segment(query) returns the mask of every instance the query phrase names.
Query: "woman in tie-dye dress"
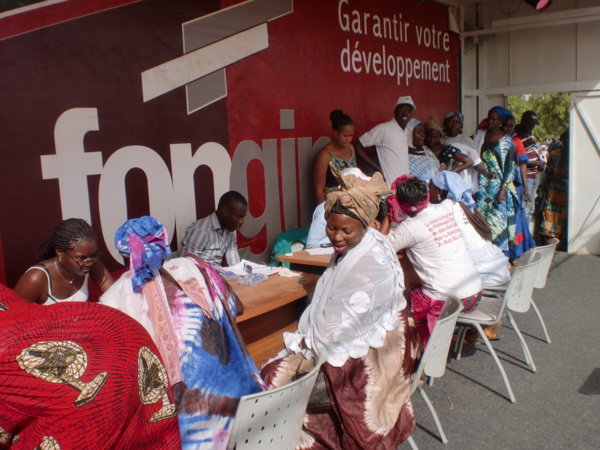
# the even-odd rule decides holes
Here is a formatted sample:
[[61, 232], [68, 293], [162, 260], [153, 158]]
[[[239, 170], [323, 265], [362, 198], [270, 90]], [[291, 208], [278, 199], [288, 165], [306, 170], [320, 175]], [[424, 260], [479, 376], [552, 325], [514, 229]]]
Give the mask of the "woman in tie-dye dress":
[[175, 258], [162, 263], [170, 251], [166, 234], [162, 225], [150, 216], [127, 221], [116, 233], [115, 243], [121, 254], [129, 258], [130, 268], [100, 299], [101, 303], [118, 308], [138, 320], [149, 332], [155, 341], [163, 359], [175, 393], [183, 449], [225, 449], [227, 444], [240, 396], [260, 391], [262, 386], [257, 369], [245, 346], [235, 322], [236, 310], [235, 297], [227, 284], [212, 266], [194, 257]]

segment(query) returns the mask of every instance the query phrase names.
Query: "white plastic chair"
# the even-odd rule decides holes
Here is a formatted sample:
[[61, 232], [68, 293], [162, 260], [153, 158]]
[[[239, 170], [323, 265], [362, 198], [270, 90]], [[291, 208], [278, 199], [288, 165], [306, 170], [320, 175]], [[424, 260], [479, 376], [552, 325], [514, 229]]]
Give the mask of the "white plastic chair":
[[255, 449], [295, 449], [298, 443], [308, 401], [324, 358], [321, 356], [311, 371], [301, 378], [293, 382], [271, 390], [241, 397], [227, 447], [228, 450]]
[[511, 313], [512, 312], [523, 313], [529, 311], [531, 305], [533, 301], [532, 296], [542, 258], [540, 254], [534, 255], [531, 262], [523, 266], [519, 266], [518, 270], [513, 269], [513, 274], [506, 290], [504, 294], [507, 298], [507, 308], [505, 315], [518, 337], [527, 363], [533, 372], [538, 372], [528, 346], [521, 333]]
[[[433, 417], [439, 432], [441, 440], [444, 444], [448, 443], [437, 414], [424, 389], [425, 384], [419, 386], [423, 374], [429, 377], [434, 378], [440, 377], [444, 375], [446, 367], [447, 358], [458, 316], [463, 306], [459, 299], [450, 296], [446, 301], [429, 339], [428, 343], [422, 356], [413, 382], [411, 386], [411, 396], [417, 389], [430, 411]], [[412, 448], [416, 450], [416, 445], [410, 436], [408, 441]]]
[[[556, 238], [554, 238], [549, 245], [535, 247], [532, 251], [533, 255], [541, 255], [541, 260], [538, 269], [537, 278], [534, 287], [537, 289], [543, 289], [545, 286], [556, 248], [560, 241]], [[536, 315], [541, 326], [547, 343], [551, 343], [551, 341], [543, 318], [536, 304], [532, 299], [531, 305]]]
[[[511, 402], [516, 402], [511, 386], [503, 367], [494, 350], [484, 332], [481, 325], [495, 325], [502, 317], [505, 310], [507, 297], [496, 294], [493, 295], [489, 294], [484, 294], [484, 298], [479, 303], [476, 310], [470, 313], [464, 315], [460, 315], [456, 322], [461, 325], [469, 325], [477, 330], [499, 370], [506, 386]], [[466, 328], [459, 334], [457, 339], [458, 349], [456, 359], [459, 360], [461, 356], [463, 340], [466, 333]]]
[[[554, 237], [550, 244], [533, 248], [525, 253], [515, 262], [515, 266], [528, 264], [538, 255], [542, 256], [535, 278], [534, 287], [537, 289], [542, 289], [545, 287], [554, 254], [557, 246], [560, 241]], [[535, 302], [532, 297], [531, 305], [537, 317], [544, 334], [545, 339], [547, 343], [551, 343], [545, 322]], [[485, 290], [501, 293], [505, 291], [508, 286], [508, 282], [505, 285], [493, 287], [484, 287]]]
[[[482, 325], [495, 325], [506, 313], [507, 317], [519, 339], [526, 362], [531, 368], [533, 372], [537, 371], [528, 347], [513, 318], [509, 311], [524, 312], [529, 309], [534, 283], [541, 257], [537, 255], [531, 263], [513, 267], [510, 280], [504, 293], [494, 293], [490, 291], [484, 291], [484, 296], [474, 312], [459, 315], [457, 322], [462, 325], [468, 325], [476, 329], [494, 360], [500, 372], [508, 392], [511, 403], [516, 401], [510, 383], [502, 365], [489, 340], [483, 330]], [[458, 337], [458, 345], [457, 360], [461, 357], [463, 341], [466, 334], [466, 328]], [[506, 311], [507, 306], [511, 309]]]

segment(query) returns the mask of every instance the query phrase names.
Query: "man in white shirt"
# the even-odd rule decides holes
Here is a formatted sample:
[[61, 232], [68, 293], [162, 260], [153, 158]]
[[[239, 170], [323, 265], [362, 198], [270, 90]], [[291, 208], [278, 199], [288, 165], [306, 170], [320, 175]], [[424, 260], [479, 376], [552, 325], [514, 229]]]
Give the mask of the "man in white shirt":
[[[382, 173], [389, 187], [400, 176], [409, 173], [408, 143], [408, 125], [416, 108], [410, 96], [403, 96], [398, 99], [394, 112], [394, 117], [391, 121], [380, 124], [364, 134], [353, 144], [359, 156], [366, 162]], [[376, 146], [379, 163], [375, 161], [365, 152], [364, 147]]]
[[240, 229], [244, 222], [244, 218], [247, 212], [247, 201], [241, 194], [235, 191], [229, 191], [221, 196], [217, 209], [214, 213], [189, 225], [186, 229], [180, 245], [182, 255], [191, 253], [203, 259], [216, 268], [220, 268], [224, 256], [229, 267], [236, 264], [240, 261], [237, 245], [236, 230]]

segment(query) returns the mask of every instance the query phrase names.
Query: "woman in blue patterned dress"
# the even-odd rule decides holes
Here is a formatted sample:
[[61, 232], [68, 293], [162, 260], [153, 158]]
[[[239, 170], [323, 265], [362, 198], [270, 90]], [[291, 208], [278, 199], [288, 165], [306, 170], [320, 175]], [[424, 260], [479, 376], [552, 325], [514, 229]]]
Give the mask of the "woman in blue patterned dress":
[[481, 150], [482, 163], [486, 171], [494, 173], [495, 177], [491, 178], [479, 177], [480, 189], [477, 196], [477, 208], [486, 220], [492, 230], [492, 242], [502, 250], [511, 260], [519, 258], [529, 247], [522, 229], [517, 231], [517, 213], [520, 207], [519, 199], [514, 184], [514, 179], [517, 168], [516, 148], [511, 137], [504, 132], [502, 125], [506, 112], [504, 108], [495, 107], [489, 111], [487, 120], [488, 124]]

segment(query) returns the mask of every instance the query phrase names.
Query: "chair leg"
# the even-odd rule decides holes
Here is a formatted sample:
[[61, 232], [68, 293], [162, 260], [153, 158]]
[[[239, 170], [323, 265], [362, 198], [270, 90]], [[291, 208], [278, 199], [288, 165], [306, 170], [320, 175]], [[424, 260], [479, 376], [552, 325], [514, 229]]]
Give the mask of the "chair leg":
[[418, 390], [429, 409], [432, 415], [438, 429], [442, 443], [447, 444], [448, 441], [442, 428], [441, 422], [440, 422], [437, 414], [435, 410], [426, 393], [421, 386]]
[[459, 341], [459, 337], [461, 333], [462, 329], [458, 327], [458, 331], [456, 333], [456, 339], [453, 344], [453, 351], [456, 355], [458, 351]]
[[533, 309], [536, 314], [541, 326], [544, 333], [545, 337], [547, 343], [551, 343], [551, 340], [547, 331], [547, 329], [545, 323], [541, 314], [537, 306], [533, 300], [532, 299], [531, 304], [531, 305]]
[[467, 330], [468, 332], [468, 327], [464, 326], [463, 328], [462, 326], [457, 336], [458, 350], [456, 354], [456, 360], [460, 360], [461, 357], [464, 340], [466, 336]]
[[459, 354], [458, 353], [460, 338], [462, 332], [464, 327], [458, 326], [457, 325], [458, 330], [456, 334], [456, 340], [454, 343], [454, 348], [453, 350], [455, 354]]
[[412, 436], [412, 435], [407, 438], [407, 441], [413, 450], [418, 450], [418, 448]]
[[503, 379], [509, 395], [511, 403], [516, 403], [516, 399], [513, 393], [510, 383], [503, 367], [497, 355], [484, 332], [480, 324], [474, 322], [473, 326], [475, 326], [479, 333], [483, 341], [495, 362], [500, 372]]
[[517, 325], [512, 315], [509, 311], [506, 311], [506, 314], [505, 314], [514, 330], [520, 342], [524, 355], [526, 362], [530, 367], [533, 373], [537, 372], [537, 369], [533, 360], [530, 350]]

